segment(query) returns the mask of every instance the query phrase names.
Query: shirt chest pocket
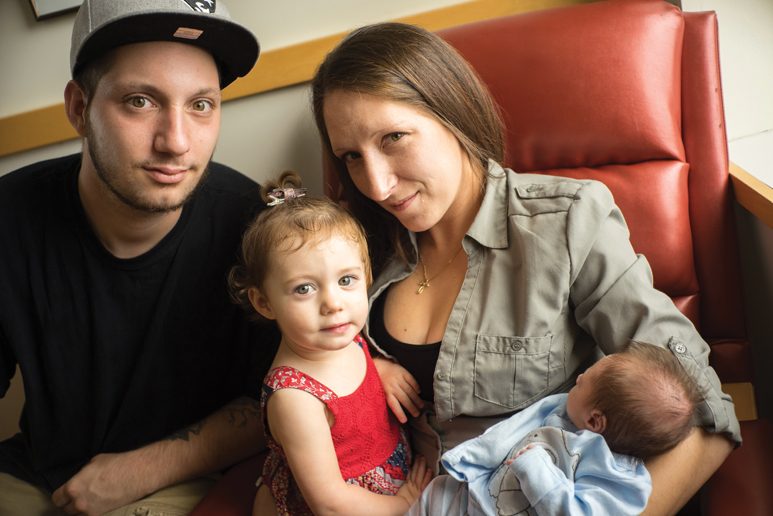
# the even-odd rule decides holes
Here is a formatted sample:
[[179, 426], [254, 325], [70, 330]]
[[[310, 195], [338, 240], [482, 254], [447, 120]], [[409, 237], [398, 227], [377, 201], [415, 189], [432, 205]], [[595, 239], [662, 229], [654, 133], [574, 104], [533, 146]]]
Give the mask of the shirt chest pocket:
[[477, 335], [474, 362], [474, 396], [479, 399], [509, 409], [516, 409], [541, 397], [547, 391], [549, 384], [551, 335], [539, 337], [512, 337]]

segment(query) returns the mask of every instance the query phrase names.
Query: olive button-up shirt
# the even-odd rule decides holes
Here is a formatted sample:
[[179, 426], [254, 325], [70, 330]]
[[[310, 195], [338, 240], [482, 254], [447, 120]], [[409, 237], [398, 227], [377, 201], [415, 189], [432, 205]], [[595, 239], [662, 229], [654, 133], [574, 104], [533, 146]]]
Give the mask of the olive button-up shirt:
[[[446, 326], [434, 374], [434, 407], [426, 418], [440, 453], [551, 393], [567, 391], [581, 371], [603, 355], [622, 350], [631, 339], [668, 347], [703, 388], [706, 398], [700, 409], [700, 422], [708, 431], [725, 433], [740, 443], [740, 430], [731, 397], [721, 391], [719, 379], [708, 363], [709, 347], [688, 319], [677, 310], [670, 298], [653, 287], [651, 270], [644, 256], [634, 253], [623, 216], [606, 187], [600, 182], [530, 174], [517, 174], [490, 161], [482, 204], [462, 243], [468, 258], [468, 269]], [[409, 275], [417, 264], [392, 260], [371, 287], [371, 302], [391, 285]], [[369, 339], [382, 354], [386, 353]]]

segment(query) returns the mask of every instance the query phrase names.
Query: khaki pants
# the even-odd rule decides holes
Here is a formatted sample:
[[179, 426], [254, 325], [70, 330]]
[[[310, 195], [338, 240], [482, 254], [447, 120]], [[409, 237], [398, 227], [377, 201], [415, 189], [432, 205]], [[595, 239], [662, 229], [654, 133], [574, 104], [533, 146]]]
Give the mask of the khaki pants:
[[[139, 501], [109, 512], [106, 516], [183, 516], [188, 514], [208, 491], [216, 480], [216, 476], [211, 476], [194, 480], [162, 489]], [[0, 516], [58, 516], [62, 515], [52, 503], [48, 492], [5, 473], [0, 472]]]

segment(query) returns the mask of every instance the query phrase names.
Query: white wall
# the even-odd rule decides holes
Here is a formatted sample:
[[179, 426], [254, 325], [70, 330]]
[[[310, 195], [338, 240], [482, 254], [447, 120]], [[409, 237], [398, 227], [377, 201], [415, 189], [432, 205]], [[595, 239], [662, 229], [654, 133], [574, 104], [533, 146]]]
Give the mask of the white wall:
[[[728, 137], [731, 142], [754, 134], [773, 129], [773, 52], [773, 0], [682, 0], [682, 8], [686, 11], [716, 10], [719, 23], [720, 54]], [[773, 157], [769, 163], [773, 166]]]

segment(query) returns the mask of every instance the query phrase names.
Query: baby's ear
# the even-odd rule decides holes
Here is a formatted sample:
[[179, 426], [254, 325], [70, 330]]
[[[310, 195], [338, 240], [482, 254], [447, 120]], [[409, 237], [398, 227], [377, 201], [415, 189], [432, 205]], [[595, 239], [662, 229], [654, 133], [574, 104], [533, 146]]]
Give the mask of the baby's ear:
[[259, 289], [253, 287], [248, 290], [248, 296], [251, 304], [256, 311], [262, 316], [267, 319], [272, 320], [276, 319], [267, 297], [261, 293]]
[[598, 409], [593, 408], [590, 413], [586, 419], [587, 428], [596, 433], [600, 434], [604, 432], [606, 428], [607, 422], [606, 417], [604, 413]]

